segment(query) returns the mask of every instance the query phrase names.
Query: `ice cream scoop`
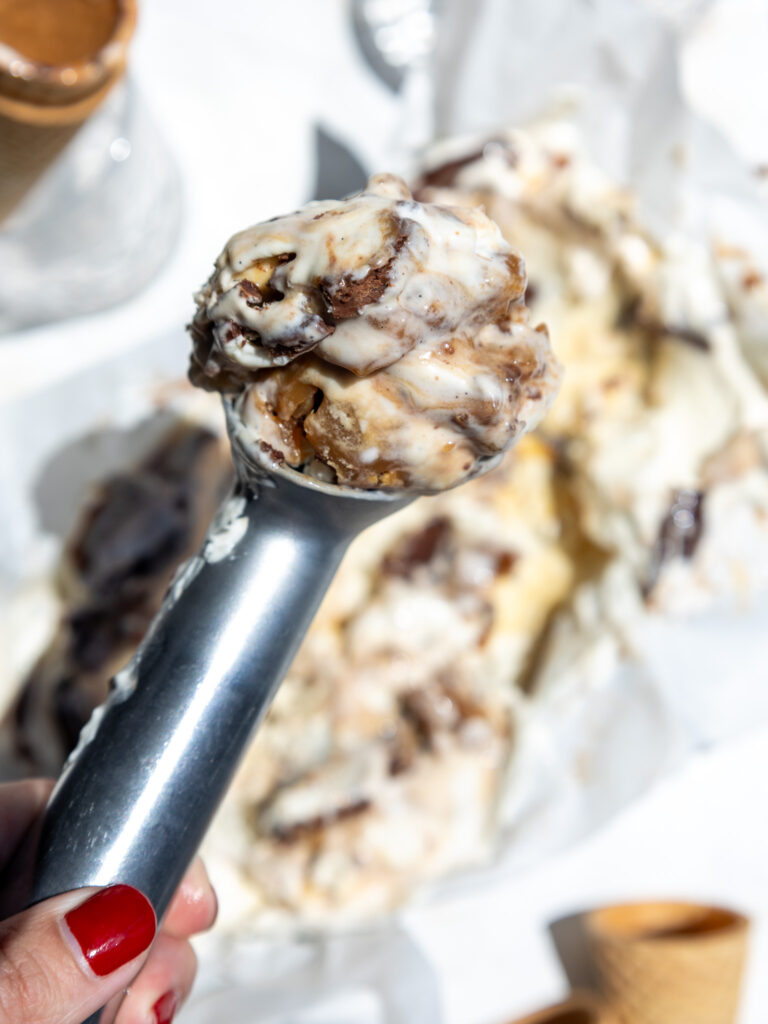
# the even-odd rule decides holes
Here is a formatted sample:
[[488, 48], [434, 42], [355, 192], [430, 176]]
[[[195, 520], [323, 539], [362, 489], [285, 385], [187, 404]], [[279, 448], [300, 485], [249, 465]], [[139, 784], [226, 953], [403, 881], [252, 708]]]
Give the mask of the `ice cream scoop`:
[[524, 302], [526, 282], [524, 263], [481, 210], [414, 202], [403, 181], [389, 174], [372, 177], [364, 191], [346, 200], [317, 203], [236, 234], [226, 245], [206, 286], [200, 292], [192, 332], [195, 341], [192, 372], [195, 382], [225, 392], [239, 425], [238, 439], [263, 466], [284, 465], [331, 482], [354, 487], [434, 493], [491, 469], [517, 437], [538, 423], [557, 391], [559, 371], [544, 327], [532, 328]]
[[[89, 722], [54, 791], [44, 820], [32, 896], [34, 901], [80, 886], [126, 882], [144, 891], [161, 917], [209, 823], [249, 739], [274, 694], [349, 543], [362, 529], [408, 503], [416, 493], [441, 490], [485, 469], [544, 411], [557, 386], [557, 370], [544, 331], [529, 328], [521, 297], [525, 286], [522, 265], [487, 218], [414, 204], [397, 179], [379, 178], [364, 193], [340, 203], [320, 204], [246, 232], [230, 242], [201, 298], [193, 330], [195, 345], [193, 376], [222, 390], [239, 483], [220, 510], [200, 552], [181, 569], [136, 656], [115, 678], [110, 696]], [[297, 408], [294, 389], [309, 389]]]
[[195, 851], [256, 724], [266, 710], [350, 541], [361, 529], [408, 503], [407, 496], [347, 491], [280, 470], [261, 478], [242, 463], [236, 489], [219, 511], [199, 554], [184, 564], [169, 590], [161, 609], [133, 660], [114, 678], [108, 701], [94, 712], [59, 780], [44, 818], [32, 901], [81, 886], [126, 882], [144, 891], [161, 917]]

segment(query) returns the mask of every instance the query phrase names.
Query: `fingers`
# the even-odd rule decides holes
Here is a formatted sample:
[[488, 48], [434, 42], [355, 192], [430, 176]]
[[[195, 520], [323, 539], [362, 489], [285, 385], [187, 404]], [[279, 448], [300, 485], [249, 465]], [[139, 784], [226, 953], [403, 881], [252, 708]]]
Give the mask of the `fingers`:
[[155, 915], [150, 904], [142, 894], [128, 886], [113, 886], [99, 890], [82, 890], [55, 897], [0, 923], [0, 1020], [21, 1024], [79, 1024], [129, 984], [142, 965], [156, 932]]
[[197, 964], [195, 953], [188, 942], [162, 933], [154, 945], [147, 961], [136, 981], [132, 983], [115, 1019], [115, 1024], [169, 1024], [192, 988]]
[[8, 783], [0, 785], [0, 867], [11, 858], [22, 837], [42, 811], [53, 787], [53, 781], [45, 779], [31, 779], [18, 782]]
[[178, 938], [186, 938], [211, 927], [215, 921], [218, 907], [216, 897], [201, 859], [197, 857], [190, 866], [172, 900], [163, 922], [163, 932]]

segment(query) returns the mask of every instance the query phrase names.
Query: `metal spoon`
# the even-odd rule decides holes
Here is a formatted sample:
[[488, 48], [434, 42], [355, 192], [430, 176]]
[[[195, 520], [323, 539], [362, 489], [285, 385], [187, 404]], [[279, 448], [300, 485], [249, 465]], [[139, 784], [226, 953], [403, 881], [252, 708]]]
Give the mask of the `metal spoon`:
[[30, 903], [79, 887], [127, 883], [143, 891], [161, 918], [200, 842], [255, 729], [269, 705], [350, 542], [362, 529], [408, 504], [412, 496], [350, 490], [316, 481], [291, 470], [273, 469], [268, 475], [249, 460], [232, 434], [239, 479], [230, 498], [221, 507], [199, 554], [182, 566], [140, 648], [128, 666], [114, 678], [110, 695], [86, 726], [53, 792], [42, 823]]

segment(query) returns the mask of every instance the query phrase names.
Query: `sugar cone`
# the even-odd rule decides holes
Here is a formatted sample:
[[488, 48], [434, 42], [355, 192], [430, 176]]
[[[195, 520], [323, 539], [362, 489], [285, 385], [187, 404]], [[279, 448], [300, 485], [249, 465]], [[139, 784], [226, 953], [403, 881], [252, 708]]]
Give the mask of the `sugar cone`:
[[567, 1000], [516, 1020], [509, 1024], [617, 1024], [616, 1020], [605, 1007], [591, 994], [584, 992], [574, 992]]
[[[62, 67], [40, 64], [18, 56], [0, 62], [0, 222], [8, 215], [72, 138], [82, 124], [96, 109], [123, 74], [128, 45], [135, 26], [136, 8], [135, 0], [121, 0], [120, 13], [109, 43], [90, 59]], [[22, 75], [15, 65], [24, 65]]]
[[729, 910], [687, 903], [642, 903], [605, 907], [587, 915], [586, 926], [592, 942], [603, 995], [623, 1024], [734, 1024], [737, 1016], [741, 983], [747, 948], [749, 922], [744, 916]]

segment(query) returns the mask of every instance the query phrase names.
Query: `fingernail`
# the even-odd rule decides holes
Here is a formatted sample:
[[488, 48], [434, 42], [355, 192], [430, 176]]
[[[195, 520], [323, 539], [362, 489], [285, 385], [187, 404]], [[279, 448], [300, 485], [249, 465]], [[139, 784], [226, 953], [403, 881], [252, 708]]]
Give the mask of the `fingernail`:
[[169, 991], [162, 996], [152, 1007], [155, 1019], [155, 1024], [171, 1024], [178, 1005], [178, 998], [175, 992]]
[[115, 885], [100, 891], [66, 914], [64, 918], [66, 924], [94, 973], [100, 976], [106, 976], [135, 958], [150, 946], [156, 931], [156, 918], [151, 904], [139, 890], [127, 885]]

